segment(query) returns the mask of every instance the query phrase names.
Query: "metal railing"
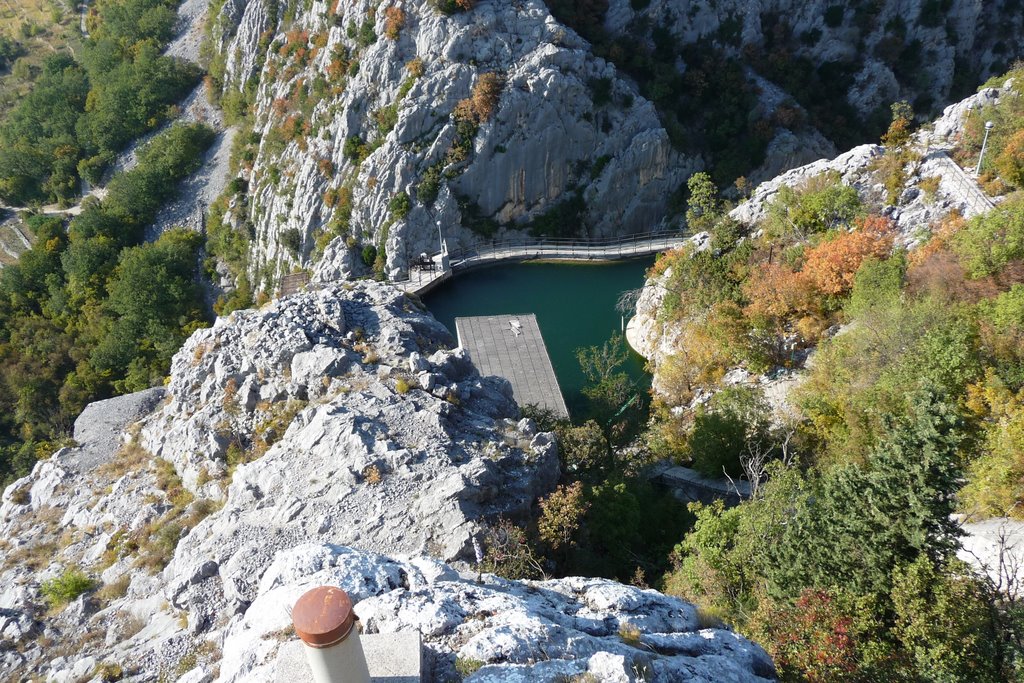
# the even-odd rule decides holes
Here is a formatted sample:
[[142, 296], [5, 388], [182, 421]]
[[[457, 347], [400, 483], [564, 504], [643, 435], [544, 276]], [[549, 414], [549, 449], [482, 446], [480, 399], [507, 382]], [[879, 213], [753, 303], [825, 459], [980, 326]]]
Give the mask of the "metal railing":
[[951, 158], [945, 150], [939, 149], [934, 151], [936, 158], [951, 172], [943, 175], [949, 184], [953, 190], [967, 205], [975, 214], [982, 213], [992, 209], [995, 205], [973, 177], [972, 177]]
[[[645, 255], [679, 246], [689, 235], [677, 230], [662, 230], [608, 238], [540, 238], [522, 237], [482, 242], [472, 247], [448, 252], [450, 271], [437, 268], [422, 270], [411, 266], [407, 278], [390, 282], [410, 292], [415, 292], [453, 273], [472, 267], [508, 261], [541, 259], [562, 260], [611, 260]], [[432, 263], [438, 260], [439, 252], [428, 256]]]
[[575, 238], [571, 239], [522, 237], [484, 242], [470, 248], [449, 252], [449, 258], [453, 271], [485, 262], [505, 260], [542, 258], [580, 260], [625, 258], [631, 256], [639, 256], [669, 248], [682, 242], [687, 236], [682, 232], [665, 230], [641, 233], [619, 237], [603, 238]]

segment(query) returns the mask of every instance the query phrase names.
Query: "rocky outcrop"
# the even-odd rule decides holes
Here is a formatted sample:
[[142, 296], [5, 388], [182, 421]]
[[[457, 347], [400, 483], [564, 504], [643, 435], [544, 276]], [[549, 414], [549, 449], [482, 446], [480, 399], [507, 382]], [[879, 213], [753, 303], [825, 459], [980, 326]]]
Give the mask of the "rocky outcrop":
[[280, 639], [276, 635], [291, 624], [286, 610], [305, 590], [318, 585], [336, 585], [351, 593], [364, 633], [419, 632], [423, 639], [430, 681], [456, 680], [455, 659], [482, 667], [463, 679], [468, 682], [503, 681], [556, 681], [587, 673], [601, 681], [666, 681], [751, 682], [775, 679], [774, 665], [760, 647], [727, 630], [701, 627], [701, 619], [693, 605], [658, 593], [601, 579], [572, 578], [544, 581], [511, 581], [485, 574], [479, 581], [448, 566], [422, 558], [387, 558], [336, 546], [310, 544], [279, 552], [260, 582], [259, 593], [248, 612], [227, 626], [219, 681], [273, 681]]
[[[190, 585], [175, 595], [174, 603], [208, 610], [222, 598], [236, 611], [251, 602], [259, 571], [276, 550], [314, 537], [385, 552], [421, 552], [452, 560], [467, 553], [479, 519], [525, 515], [532, 501], [554, 484], [558, 470], [554, 438], [517, 423], [518, 412], [506, 380], [480, 377], [462, 349], [449, 352], [450, 336], [440, 324], [397, 290], [381, 285], [362, 283], [287, 298], [261, 310], [240, 312], [212, 328], [194, 334], [174, 360], [167, 404], [143, 424], [140, 442], [154, 454], [173, 463], [186, 485], [201, 494], [216, 498], [220, 480], [236, 460], [259, 459], [235, 466], [223, 510], [204, 521], [180, 544], [167, 576], [185, 575], [206, 561], [228, 566], [236, 578], [216, 585], [217, 599]], [[300, 458], [303, 476], [295, 477], [296, 458]]]
[[[0, 647], [0, 677], [32, 672], [72, 678], [82, 665], [75, 648], [88, 646], [94, 667], [102, 657], [129, 664], [149, 679], [174, 670], [173, 665], [202, 639], [218, 646], [229, 619], [246, 614], [260, 593], [261, 579], [278, 552], [312, 541], [455, 560], [473, 556], [471, 541], [488, 519], [519, 517], [558, 480], [558, 461], [554, 438], [520, 417], [506, 380], [481, 377], [462, 350], [450, 350], [451, 335], [412, 299], [385, 285], [365, 281], [296, 295], [255, 310], [237, 312], [194, 334], [175, 358], [167, 387], [90, 405], [75, 426], [76, 447], [62, 450], [4, 491], [0, 510], [0, 533], [5, 543], [0, 570], [3, 639], [19, 643], [16, 649]], [[44, 619], [42, 583], [77, 567], [101, 581], [103, 598], [87, 597]], [[70, 652], [60, 658], [42, 645], [63, 633]]]

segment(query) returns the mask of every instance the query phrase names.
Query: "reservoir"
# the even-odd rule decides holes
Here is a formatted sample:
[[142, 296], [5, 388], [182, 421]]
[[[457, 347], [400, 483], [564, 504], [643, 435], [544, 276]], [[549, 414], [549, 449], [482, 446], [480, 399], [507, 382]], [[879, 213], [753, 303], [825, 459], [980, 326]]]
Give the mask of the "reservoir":
[[[601, 345], [621, 329], [620, 315], [615, 308], [618, 297], [625, 291], [640, 288], [644, 283], [645, 273], [654, 261], [653, 256], [633, 260], [595, 263], [531, 262], [494, 266], [459, 274], [423, 297], [424, 302], [434, 316], [455, 335], [455, 317], [513, 314], [535, 314], [565, 401], [575, 423], [586, 417], [586, 399], [581, 392], [587, 382], [576, 357], [576, 349]], [[644, 370], [644, 360], [629, 349], [629, 358], [624, 368], [640, 390], [646, 390], [650, 381]]]

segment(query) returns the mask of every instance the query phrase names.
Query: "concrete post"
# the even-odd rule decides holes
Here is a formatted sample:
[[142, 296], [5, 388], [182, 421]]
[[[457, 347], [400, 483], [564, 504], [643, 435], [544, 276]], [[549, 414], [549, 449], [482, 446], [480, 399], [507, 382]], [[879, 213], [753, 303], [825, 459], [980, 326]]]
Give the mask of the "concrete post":
[[316, 683], [370, 683], [370, 676], [357, 629], [351, 600], [345, 591], [334, 587], [322, 586], [309, 591], [299, 598], [292, 611], [292, 619], [296, 633], [303, 642], [306, 658]]

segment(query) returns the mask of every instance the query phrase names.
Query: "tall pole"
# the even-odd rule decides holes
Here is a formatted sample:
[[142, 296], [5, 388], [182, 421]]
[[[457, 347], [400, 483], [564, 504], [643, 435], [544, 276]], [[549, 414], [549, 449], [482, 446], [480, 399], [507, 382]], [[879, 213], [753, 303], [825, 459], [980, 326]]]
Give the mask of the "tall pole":
[[445, 252], [445, 247], [442, 232], [441, 220], [440, 217], [437, 221], [438, 234], [439, 238], [439, 247], [440, 251], [439, 255], [440, 265], [442, 273], [446, 271], [448, 268], [447, 254]]
[[989, 136], [990, 132], [994, 126], [993, 121], [987, 121], [985, 124], [985, 134], [981, 151], [979, 156], [979, 160], [975, 171], [975, 175], [977, 178], [980, 174]]

